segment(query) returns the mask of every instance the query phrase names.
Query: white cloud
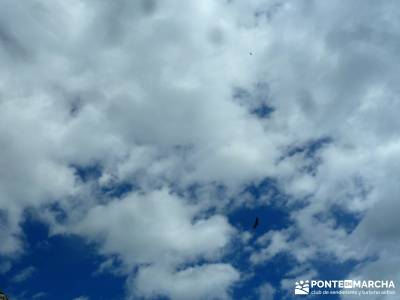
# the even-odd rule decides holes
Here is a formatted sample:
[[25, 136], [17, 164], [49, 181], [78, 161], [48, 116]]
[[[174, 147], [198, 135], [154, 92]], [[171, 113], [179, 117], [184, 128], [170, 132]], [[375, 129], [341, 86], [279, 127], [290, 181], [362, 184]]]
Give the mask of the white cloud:
[[39, 292], [37, 293], [32, 296], [32, 299], [40, 299], [48, 296], [47, 295], [45, 292]]
[[221, 216], [215, 215], [208, 218], [195, 218], [198, 209], [193, 205], [186, 204], [183, 199], [171, 194], [166, 190], [160, 190], [144, 195], [132, 193], [125, 198], [105, 205], [100, 205], [92, 208], [85, 219], [73, 226], [73, 232], [78, 233], [102, 244], [102, 251], [106, 254], [115, 254], [119, 256], [129, 265], [155, 263], [172, 263], [176, 264], [202, 257], [212, 258], [220, 253], [227, 246], [234, 231], [225, 218]]
[[36, 268], [32, 266], [31, 266], [22, 270], [11, 278], [11, 281], [15, 283], [20, 283], [27, 280], [31, 277], [32, 277], [35, 272], [36, 272]]
[[[399, 277], [391, 271], [389, 257], [396, 257], [398, 250], [394, 245], [397, 238], [397, 224], [395, 216], [398, 194], [397, 182], [400, 170], [398, 163], [398, 118], [393, 113], [398, 110], [398, 66], [394, 64], [399, 23], [395, 16], [400, 8], [394, 1], [383, 3], [355, 1], [343, 5], [333, 1], [320, 2], [299, 2], [283, 5], [267, 25], [269, 48], [263, 54], [268, 68], [267, 81], [270, 85], [270, 97], [276, 109], [268, 126], [286, 135], [293, 145], [301, 145], [312, 139], [327, 136], [332, 138], [332, 142], [321, 149], [317, 156], [318, 164], [313, 175], [305, 174], [307, 163], [314, 162], [303, 155], [295, 155], [282, 161], [287, 167], [280, 175], [285, 190], [295, 199], [307, 200], [308, 206], [291, 214], [295, 221], [292, 239], [285, 246], [301, 263], [322, 253], [327, 257], [331, 255], [340, 261], [375, 256], [381, 257], [374, 263], [368, 263], [353, 274], [369, 277], [368, 269], [379, 267], [380, 276]], [[332, 218], [332, 206], [338, 207], [348, 213], [356, 213], [360, 216], [366, 215], [355, 232], [350, 234], [344, 229], [346, 220]], [[252, 257], [258, 257], [263, 253], [273, 253], [274, 243], [267, 245]]]
[[259, 300], [273, 300], [276, 291], [274, 287], [269, 283], [264, 283], [258, 288]]
[[[398, 226], [396, 213], [399, 171], [398, 64], [399, 6], [396, 1], [349, 1], [345, 3], [334, 1], [200, 1], [183, 3], [178, 1], [122, 1], [104, 2], [70, 1], [36, 1], [29, 3], [2, 2], [0, 12], [0, 132], [0, 255], [14, 257], [23, 251], [21, 225], [26, 208], [35, 209], [51, 226], [52, 233], [75, 232], [97, 243], [101, 253], [121, 257], [126, 265], [153, 264], [139, 269], [141, 279], [155, 268], [165, 275], [156, 286], [139, 286], [143, 294], [162, 293], [179, 299], [196, 280], [201, 283], [207, 271], [218, 272], [215, 267], [232, 238], [233, 230], [221, 213], [246, 183], [272, 176], [289, 196], [288, 205], [303, 199], [308, 205], [292, 213], [293, 227], [290, 231], [268, 233], [260, 251], [251, 255], [253, 262], [262, 263], [281, 251], [290, 251], [298, 261], [305, 263], [318, 252], [343, 259], [378, 255], [378, 261], [359, 269], [357, 274], [367, 274], [375, 267], [393, 276], [391, 265], [397, 252]], [[331, 214], [332, 206], [365, 216], [358, 228], [350, 235]], [[322, 137], [330, 137], [332, 142], [324, 146], [314, 159], [301, 152], [285, 158], [288, 149]], [[119, 200], [99, 194], [99, 189], [126, 182], [133, 183], [137, 190]], [[90, 166], [101, 165], [101, 178], [85, 183], [76, 176], [73, 165]], [[248, 112], [262, 103], [275, 107], [269, 119], [260, 119]], [[200, 198], [195, 200], [168, 190], [184, 190], [193, 184], [201, 185]], [[177, 270], [180, 263], [195, 263], [199, 257], [209, 262], [187, 272]], [[238, 271], [231, 270], [218, 294], [225, 296]], [[55, 203], [66, 213], [66, 220], [58, 221], [50, 206]], [[250, 94], [243, 99], [232, 99], [234, 88], [241, 88]], [[214, 186], [226, 186], [227, 198], [220, 200]], [[205, 215], [205, 210], [218, 207], [219, 214]], [[178, 283], [169, 289], [164, 284], [176, 279]], [[138, 285], [146, 280], [137, 280], [131, 276], [130, 283]], [[260, 92], [260, 82], [269, 87]], [[209, 287], [199, 284], [207, 295]], [[366, 240], [370, 247], [361, 250]], [[315, 172], [305, 172], [312, 166]]]
[[265, 247], [258, 252], [253, 252], [250, 257], [250, 261], [255, 264], [259, 264], [263, 262], [268, 260], [273, 259], [274, 256], [278, 254], [289, 250], [289, 245], [288, 241], [289, 237], [289, 231], [270, 231], [257, 239], [257, 244]]
[[[248, 57], [249, 44], [256, 36], [239, 27], [220, 2], [209, 1], [200, 3], [156, 2], [150, 7], [125, 1], [101, 4], [88, 1], [76, 1], [67, 5], [60, 1], [39, 1], [36, 6], [15, 4], [5, 1], [2, 8], [1, 36], [3, 43], [0, 59], [6, 67], [0, 71], [1, 82], [0, 141], [3, 146], [0, 197], [0, 204], [5, 217], [0, 233], [2, 238], [1, 253], [12, 256], [22, 250], [20, 225], [25, 208], [35, 208], [51, 225], [52, 233], [74, 232], [98, 243], [100, 253], [120, 256], [128, 267], [140, 263], [168, 264], [172, 271], [178, 263], [194, 262], [199, 258], [215, 261], [220, 257], [234, 232], [224, 217], [215, 214], [207, 217], [199, 215], [209, 204], [189, 205], [185, 199], [152, 190], [173, 183], [183, 188], [192, 183], [222, 181], [232, 185], [254, 179], [266, 173], [276, 154], [271, 140], [264, 137], [264, 129], [256, 119], [250, 117], [244, 108], [231, 101], [233, 86], [251, 83], [256, 62]], [[103, 172], [99, 185], [108, 186], [116, 182], [135, 182], [145, 194], [133, 194], [105, 205], [99, 205], [94, 191], [98, 185], [81, 183], [71, 165], [89, 166], [95, 163], [102, 165]], [[233, 268], [227, 264], [228, 275], [222, 276], [219, 294], [227, 296], [225, 289], [239, 276]], [[220, 272], [217, 265], [204, 265], [195, 269], [196, 276], [189, 281], [191, 286], [209, 272]], [[55, 202], [66, 214], [67, 220], [60, 225], [51, 207]], [[23, 28], [14, 21], [18, 19], [25, 20]], [[4, 71], [13, 68], [12, 75]]]
[[84, 296], [80, 296], [73, 299], [74, 300], [88, 300], [91, 298]]
[[[86, 218], [72, 227], [72, 232], [85, 236], [100, 245], [100, 252], [105, 255], [116, 255], [124, 264], [125, 274], [129, 274], [132, 267], [139, 266], [139, 274], [131, 280], [135, 284], [135, 289], [131, 289], [131, 293], [137, 292], [146, 296], [157, 294], [167, 295], [174, 299], [186, 299], [189, 294], [196, 299], [205, 299], [206, 295], [212, 295], [221, 299], [227, 298], [227, 290], [239, 277], [238, 271], [228, 264], [204, 264], [196, 267], [178, 271], [180, 265], [202, 259], [214, 261], [219, 259], [224, 253], [230, 242], [232, 236], [235, 231], [224, 217], [216, 215], [209, 217], [198, 218], [199, 208], [193, 205], [186, 204], [185, 200], [169, 193], [166, 189], [145, 194], [132, 193], [120, 200], [91, 208]], [[208, 280], [213, 277], [212, 283]]]
[[239, 273], [231, 266], [227, 264], [208, 264], [206, 265], [191, 267], [175, 272], [162, 267], [146, 267], [141, 269], [137, 277], [134, 281], [133, 298], [137, 295], [150, 298], [159, 295], [165, 295], [172, 299], [178, 300], [183, 299], [228, 299], [229, 296], [227, 292], [234, 282], [239, 279]]

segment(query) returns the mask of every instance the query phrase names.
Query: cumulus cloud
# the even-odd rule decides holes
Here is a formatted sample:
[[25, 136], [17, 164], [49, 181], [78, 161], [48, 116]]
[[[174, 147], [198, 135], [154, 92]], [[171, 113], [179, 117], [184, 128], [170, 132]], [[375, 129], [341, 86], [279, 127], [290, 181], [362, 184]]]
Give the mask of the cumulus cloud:
[[208, 218], [199, 218], [195, 219], [196, 207], [186, 204], [179, 197], [169, 194], [166, 190], [162, 190], [143, 195], [132, 194], [123, 199], [94, 207], [88, 213], [87, 217], [81, 222], [77, 223], [73, 232], [83, 235], [102, 244], [102, 250], [106, 254], [115, 254], [119, 256], [130, 265], [158, 262], [178, 264], [188, 260], [192, 260], [198, 257], [207, 257], [211, 258], [216, 255], [227, 246], [234, 231], [224, 216], [214, 215]]
[[[398, 68], [397, 63], [400, 7], [396, 1], [295, 1], [202, 1], [184, 3], [177, 1], [128, 1], [98, 2], [89, 0], [59, 1], [36, 0], [30, 3], [0, 2], [0, 144], [0, 255], [13, 259], [24, 251], [22, 223], [28, 208], [50, 225], [51, 234], [77, 234], [96, 244], [99, 252], [110, 258], [109, 267], [114, 257], [122, 260], [130, 291], [145, 297], [160, 295], [182, 300], [191, 289], [200, 297], [228, 298], [231, 285], [238, 280], [240, 271], [221, 261], [236, 232], [223, 215], [232, 204], [241, 205], [238, 195], [246, 185], [259, 182], [267, 177], [276, 181], [292, 214], [293, 228], [268, 232], [256, 242], [258, 249], [249, 255], [252, 264], [262, 264], [283, 251], [290, 254], [301, 264], [322, 253], [342, 260], [378, 257], [376, 261], [359, 267], [354, 274], [368, 276], [378, 269], [383, 275], [398, 278], [399, 272], [391, 267], [397, 258], [398, 218], [399, 134]], [[350, 228], [335, 213], [342, 212], [362, 220], [357, 228]], [[123, 183], [132, 187], [125, 195], [114, 195]], [[97, 169], [99, 174], [83, 178], [79, 171]], [[211, 274], [216, 277], [215, 286], [204, 279]], [[225, 193], [223, 197], [218, 194], [222, 186]]]
[[[223, 216], [217, 215], [201, 218], [197, 217], [198, 209], [193, 205], [185, 204], [184, 200], [169, 193], [166, 189], [143, 195], [132, 193], [123, 199], [94, 207], [88, 213], [85, 219], [77, 223], [72, 232], [85, 236], [91, 241], [100, 244], [100, 253], [109, 256], [116, 256], [123, 261], [127, 275], [134, 266], [139, 266], [137, 278], [132, 279], [136, 289], [130, 289], [133, 295], [136, 291], [141, 295], [149, 296], [161, 294], [169, 296], [173, 299], [185, 299], [190, 294], [197, 299], [204, 299], [208, 294], [223, 299], [227, 297], [226, 291], [239, 277], [238, 271], [228, 264], [207, 264], [178, 271], [181, 265], [203, 259], [214, 261], [223, 255], [235, 231]], [[208, 282], [213, 277], [212, 283]]]
[[[331, 137], [332, 141], [317, 151], [313, 158], [306, 150], [299, 148], [296, 153], [283, 159], [292, 162], [294, 167], [284, 179], [285, 190], [296, 199], [306, 200], [307, 205], [302, 209], [292, 213], [292, 218], [296, 220], [293, 238], [286, 247], [296, 256], [299, 246], [310, 259], [321, 253], [332, 255], [340, 260], [365, 258], [377, 255], [378, 259], [375, 263], [363, 265], [355, 274], [366, 277], [370, 276], [370, 268], [379, 267], [378, 276], [398, 278], [398, 272], [391, 269], [388, 257], [396, 257], [397, 248], [393, 243], [396, 238], [396, 222], [389, 210], [396, 211], [398, 192], [395, 182], [399, 172], [397, 161], [393, 155], [397, 155], [398, 135], [396, 131], [398, 119], [391, 113], [398, 106], [397, 71], [393, 64], [395, 60], [393, 38], [398, 35], [398, 20], [395, 15], [399, 8], [394, 2], [379, 4], [369, 1], [365, 2], [353, 1], [343, 5], [330, 1], [322, 3], [310, 2], [286, 3], [269, 23], [271, 46], [266, 53], [269, 64], [270, 90], [275, 109], [272, 117], [277, 128], [286, 131], [297, 145], [325, 136]], [[357, 229], [350, 235], [344, 220], [336, 216], [334, 212], [338, 210], [363, 219]], [[273, 241], [260, 253], [273, 253], [277, 243]], [[349, 12], [357, 11], [354, 15], [349, 20]]]
[[[1, 176], [1, 255], [14, 256], [23, 250], [20, 225], [27, 208], [34, 209], [49, 223], [53, 234], [68, 232], [81, 235], [98, 244], [100, 253], [119, 256], [128, 268], [138, 264], [168, 265], [169, 276], [190, 277], [189, 286], [196, 285], [196, 280], [204, 280], [204, 274], [221, 272], [219, 265], [205, 265], [178, 275], [175, 269], [179, 263], [193, 262], [198, 258], [216, 261], [230, 241], [233, 230], [222, 215], [203, 216], [203, 212], [210, 205], [188, 204], [188, 200], [163, 192], [152, 192], [172, 183], [181, 189], [191, 184], [221, 181], [231, 185], [253, 179], [264, 173], [264, 165], [273, 164], [274, 151], [264, 151], [273, 143], [264, 136], [262, 125], [237, 103], [231, 101], [233, 87], [251, 82], [256, 63], [247, 57], [249, 42], [256, 37], [240, 28], [221, 3], [211, 1], [200, 4], [131, 2], [99, 3], [88, 1], [75, 1], [67, 5], [60, 1], [39, 1], [25, 6], [4, 1], [1, 10], [1, 59], [6, 67], [1, 72], [1, 127], [0, 137], [3, 150]], [[131, 182], [141, 190], [123, 199], [109, 199], [95, 191], [102, 188], [112, 188], [122, 182]], [[218, 294], [226, 298], [226, 290], [238, 275], [229, 264], [220, 266], [228, 273], [221, 277]], [[101, 177], [88, 182], [79, 177], [78, 169], [94, 166], [101, 168]], [[24, 20], [24, 27], [16, 23], [17, 19]], [[60, 224], [59, 212], [66, 216]], [[179, 296], [181, 292], [163, 291]]]
[[151, 298], [160, 295], [165, 295], [172, 299], [228, 299], [228, 293], [229, 289], [239, 278], [239, 273], [231, 266], [227, 264], [208, 264], [200, 266], [189, 267], [180, 271], [172, 272], [161, 267], [150, 267], [142, 268], [134, 281], [133, 295], [137, 295]]

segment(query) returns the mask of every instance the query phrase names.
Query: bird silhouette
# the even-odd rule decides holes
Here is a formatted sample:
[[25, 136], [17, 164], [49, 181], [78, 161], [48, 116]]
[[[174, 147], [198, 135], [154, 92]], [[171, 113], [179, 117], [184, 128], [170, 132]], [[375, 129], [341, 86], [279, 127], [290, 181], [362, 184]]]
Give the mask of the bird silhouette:
[[249, 52], [249, 55], [253, 55], [253, 53], [251, 52]]
[[259, 219], [257, 216], [253, 225], [253, 229], [255, 229], [259, 224]]

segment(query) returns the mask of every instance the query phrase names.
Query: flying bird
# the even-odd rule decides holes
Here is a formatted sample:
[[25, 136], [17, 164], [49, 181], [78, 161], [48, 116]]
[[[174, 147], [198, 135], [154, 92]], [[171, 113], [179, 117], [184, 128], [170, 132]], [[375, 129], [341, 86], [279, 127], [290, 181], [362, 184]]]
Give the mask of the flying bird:
[[259, 219], [257, 216], [253, 225], [253, 229], [255, 229], [259, 224]]
[[251, 55], [253, 55], [253, 53], [251, 52], [248, 53]]

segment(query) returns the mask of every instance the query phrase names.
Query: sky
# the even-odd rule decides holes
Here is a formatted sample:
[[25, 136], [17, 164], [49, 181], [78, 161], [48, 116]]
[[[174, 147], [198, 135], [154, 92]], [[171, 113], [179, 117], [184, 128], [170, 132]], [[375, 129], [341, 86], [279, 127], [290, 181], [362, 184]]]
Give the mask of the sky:
[[[99, 1], [91, 0], [40, 0], [24, 1], [0, 0], [0, 288], [13, 300], [100, 300], [167, 299], [178, 300], [227, 299], [262, 300], [299, 299], [293, 293], [295, 282], [304, 279], [323, 279], [391, 280], [400, 285], [400, 131], [400, 65], [397, 60], [400, 49], [400, 5], [398, 1], [351, 0], [347, 1], [225, 0], [182, 1], [172, 0]], [[313, 296], [308, 299], [361, 299], [349, 296]], [[363, 298], [374, 300], [392, 300], [397, 296], [372, 295]], [[256, 216], [261, 220], [257, 229], [252, 228]]]

